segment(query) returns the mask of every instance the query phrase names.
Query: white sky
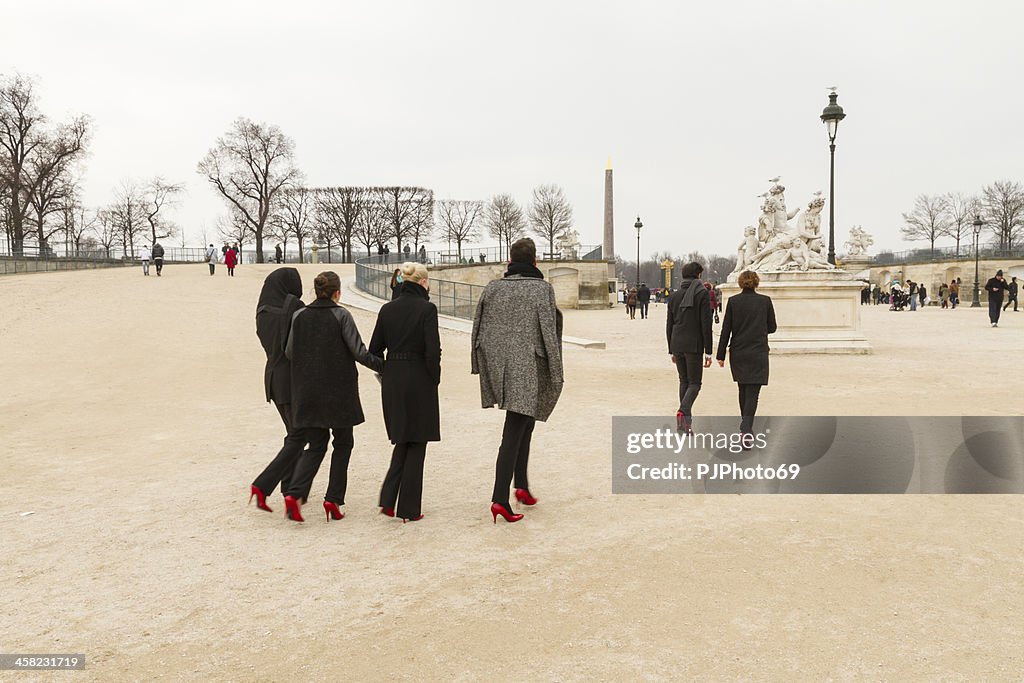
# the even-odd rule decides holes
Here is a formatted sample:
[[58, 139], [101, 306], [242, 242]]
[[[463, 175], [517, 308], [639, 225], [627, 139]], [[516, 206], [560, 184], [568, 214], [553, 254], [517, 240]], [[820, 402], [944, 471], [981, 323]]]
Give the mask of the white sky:
[[121, 178], [161, 176], [187, 184], [188, 192], [173, 216], [197, 245], [205, 225], [212, 240], [223, 203], [195, 172], [197, 162], [237, 115], [278, 124], [297, 141], [298, 164], [314, 185], [418, 184], [434, 188], [437, 198], [482, 198], [508, 191], [524, 203], [537, 183], [559, 183], [574, 204], [577, 227], [585, 244], [601, 242], [604, 166], [610, 154], [615, 169], [616, 251], [634, 255], [636, 214], [644, 220], [643, 254], [659, 250], [732, 253], [746, 224], [754, 223], [767, 179], [782, 174], [790, 207], [805, 204], [814, 190], [828, 191], [828, 138], [818, 117], [827, 102], [826, 86], [837, 85], [847, 115], [837, 137], [837, 250], [854, 223], [875, 234], [875, 248], [906, 248], [897, 228], [917, 193], [971, 192], [996, 179], [1024, 180], [1024, 138], [1021, 133], [1024, 4], [1009, 0], [968, 3], [940, 1], [672, 2], [429, 2], [114, 2], [4, 2], [0, 73], [20, 72], [38, 77], [45, 110], [57, 121], [82, 112], [93, 118], [94, 135], [85, 175], [86, 202], [106, 203]]

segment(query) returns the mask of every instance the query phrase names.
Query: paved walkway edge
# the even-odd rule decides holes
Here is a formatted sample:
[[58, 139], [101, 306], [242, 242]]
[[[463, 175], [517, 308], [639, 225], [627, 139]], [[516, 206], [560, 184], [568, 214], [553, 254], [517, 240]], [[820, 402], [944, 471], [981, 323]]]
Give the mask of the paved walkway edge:
[[[341, 303], [368, 312], [377, 313], [385, 302], [360, 290], [355, 286], [355, 277], [345, 277], [342, 282], [345, 293], [342, 298]], [[472, 330], [472, 321], [445, 315], [438, 315], [439, 326], [445, 329], [458, 331], [470, 334]], [[584, 348], [597, 349], [606, 349], [605, 342], [575, 337], [563, 336], [563, 343]]]

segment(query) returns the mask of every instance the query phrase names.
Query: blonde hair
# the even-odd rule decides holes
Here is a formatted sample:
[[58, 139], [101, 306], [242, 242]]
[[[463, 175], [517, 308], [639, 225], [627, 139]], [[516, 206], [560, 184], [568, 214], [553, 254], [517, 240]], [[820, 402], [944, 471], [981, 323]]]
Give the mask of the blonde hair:
[[401, 267], [401, 274], [404, 281], [410, 281], [419, 283], [428, 278], [428, 271], [425, 265], [415, 262], [404, 262]]

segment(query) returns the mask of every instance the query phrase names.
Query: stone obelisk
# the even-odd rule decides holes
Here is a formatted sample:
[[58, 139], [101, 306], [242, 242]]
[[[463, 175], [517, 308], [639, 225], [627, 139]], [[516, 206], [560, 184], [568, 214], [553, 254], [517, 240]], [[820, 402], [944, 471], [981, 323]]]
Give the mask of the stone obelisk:
[[604, 203], [604, 226], [602, 256], [604, 260], [614, 260], [614, 227], [613, 204], [613, 174], [610, 156], [605, 172]]

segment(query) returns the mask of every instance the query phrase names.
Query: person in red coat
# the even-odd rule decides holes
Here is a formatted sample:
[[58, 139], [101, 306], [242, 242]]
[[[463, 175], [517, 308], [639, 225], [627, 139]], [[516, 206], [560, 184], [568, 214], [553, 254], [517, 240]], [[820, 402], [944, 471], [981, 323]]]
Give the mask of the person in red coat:
[[709, 302], [711, 311], [714, 317], [714, 321], [716, 324], [720, 322], [718, 310], [719, 310], [719, 304], [716, 290], [709, 281], [705, 281], [704, 286], [709, 296]]
[[225, 253], [224, 260], [225, 258], [225, 263], [229, 276], [234, 276], [234, 269], [237, 263], [237, 253], [234, 248], [229, 248]]

